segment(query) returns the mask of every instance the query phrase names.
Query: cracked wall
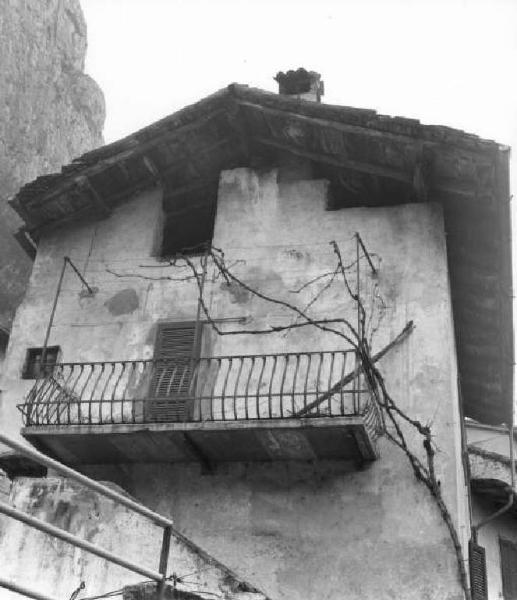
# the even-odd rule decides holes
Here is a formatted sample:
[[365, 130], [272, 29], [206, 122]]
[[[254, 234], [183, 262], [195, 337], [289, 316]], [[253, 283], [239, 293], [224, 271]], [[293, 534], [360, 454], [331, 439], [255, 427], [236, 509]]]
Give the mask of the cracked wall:
[[[276, 600], [341, 599], [346, 588], [347, 599], [458, 600], [462, 597], [455, 558], [448, 532], [435, 504], [425, 487], [416, 480], [404, 454], [381, 438], [379, 460], [359, 470], [353, 461], [244, 463], [218, 464], [214, 475], [203, 475], [198, 464], [122, 465], [118, 468], [90, 467], [94, 476], [115, 481], [153, 509], [173, 517], [179, 530]], [[370, 251], [382, 259], [378, 280], [389, 309], [374, 339], [374, 353], [400, 332], [411, 318], [417, 327], [408, 339], [381, 361], [388, 387], [402, 410], [431, 425], [438, 449], [437, 472], [449, 508], [464, 543], [469, 533], [461, 468], [456, 361], [442, 213], [437, 205], [420, 204], [326, 211], [326, 182], [305, 180], [281, 182], [274, 171], [256, 173], [248, 168], [221, 173], [214, 245], [224, 248], [229, 264], [241, 260], [235, 268], [242, 278], [270, 294], [293, 300], [291, 291], [335, 263], [328, 240], [336, 238], [349, 260], [354, 232], [359, 231]], [[4, 398], [2, 416], [15, 436], [22, 422], [15, 406], [33, 383], [19, 378], [26, 348], [43, 339], [63, 254], [70, 255], [90, 284], [100, 289], [94, 298], [80, 298], [81, 285], [74, 273], [67, 273], [49, 343], [62, 346], [64, 361], [127, 360], [152, 357], [157, 321], [193, 320], [197, 310], [197, 295], [194, 283], [152, 279], [164, 275], [163, 264], [153, 256], [156, 228], [161, 219], [161, 192], [157, 189], [139, 194], [98, 223], [82, 223], [50, 233], [42, 242], [25, 302], [12, 329], [17, 342], [8, 355], [9, 389]], [[313, 330], [266, 336], [229, 336], [212, 340], [215, 354], [265, 353], [341, 347], [342, 342]], [[286, 321], [285, 313], [226, 287], [218, 280], [207, 284], [207, 296], [216, 317], [246, 318], [248, 325], [259, 327]], [[346, 310], [342, 287], [335, 286], [312, 313], [313, 318]], [[113, 314], [105, 304], [129, 288], [138, 296], [138, 308]], [[409, 434], [408, 441], [417, 454], [424, 455], [420, 436]], [[139, 272], [151, 279], [134, 277]]]

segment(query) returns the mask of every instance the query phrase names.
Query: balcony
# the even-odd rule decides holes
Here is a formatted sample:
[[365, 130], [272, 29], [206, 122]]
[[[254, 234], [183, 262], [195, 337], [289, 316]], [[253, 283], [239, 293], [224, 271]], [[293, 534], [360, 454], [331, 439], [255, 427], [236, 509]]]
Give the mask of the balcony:
[[358, 368], [354, 351], [322, 351], [283, 354], [230, 356], [201, 358], [194, 361], [146, 360], [57, 364], [50, 373], [35, 382], [24, 403], [18, 406], [23, 416], [23, 436], [40, 449], [68, 464], [200, 461], [208, 466], [219, 461], [245, 461], [349, 459], [361, 462], [377, 458], [376, 441], [382, 430], [382, 419], [375, 400]]

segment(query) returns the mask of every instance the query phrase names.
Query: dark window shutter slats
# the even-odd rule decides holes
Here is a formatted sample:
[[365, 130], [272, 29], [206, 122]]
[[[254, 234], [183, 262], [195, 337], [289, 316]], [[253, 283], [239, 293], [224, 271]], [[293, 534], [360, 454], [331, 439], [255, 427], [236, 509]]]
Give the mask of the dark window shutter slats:
[[469, 547], [470, 580], [471, 588], [471, 592], [472, 600], [487, 600], [488, 594], [485, 549], [477, 544], [473, 540], [469, 540]]
[[517, 600], [517, 545], [510, 541], [500, 537], [499, 544], [500, 542], [501, 567], [503, 590], [503, 595], [505, 600]]
[[156, 361], [151, 378], [148, 408], [148, 420], [155, 422], [162, 422], [184, 420], [186, 402], [189, 392], [192, 374], [193, 359], [197, 358], [199, 345], [196, 339], [196, 323], [174, 323], [160, 325], [158, 330], [154, 357]]

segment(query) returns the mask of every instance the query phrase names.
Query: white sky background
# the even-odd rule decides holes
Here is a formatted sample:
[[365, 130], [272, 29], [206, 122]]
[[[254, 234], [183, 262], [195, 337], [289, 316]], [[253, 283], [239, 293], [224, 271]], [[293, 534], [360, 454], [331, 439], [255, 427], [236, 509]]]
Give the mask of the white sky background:
[[374, 109], [384, 114], [418, 118], [424, 123], [453, 126], [514, 147], [512, 189], [517, 188], [517, 0], [171, 0], [81, 0], [88, 26], [89, 47], [86, 68], [104, 90], [107, 108], [105, 139], [109, 143], [146, 125], [235, 81], [277, 92], [276, 82], [271, 78], [280, 70], [302, 67], [320, 72], [325, 83], [324, 102]]

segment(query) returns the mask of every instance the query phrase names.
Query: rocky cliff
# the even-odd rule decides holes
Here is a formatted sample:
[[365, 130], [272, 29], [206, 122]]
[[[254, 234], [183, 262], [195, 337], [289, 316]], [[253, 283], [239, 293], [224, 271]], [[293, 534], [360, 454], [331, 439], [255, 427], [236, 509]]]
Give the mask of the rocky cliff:
[[74, 157], [102, 144], [102, 130], [105, 113], [103, 95], [99, 87], [83, 70], [87, 43], [85, 20], [78, 0], [2, 0], [0, 7], [0, 328], [8, 329], [15, 309], [22, 297], [32, 262], [12, 236], [22, 223], [7, 204], [7, 200], [25, 183], [44, 173], [55, 171]]

